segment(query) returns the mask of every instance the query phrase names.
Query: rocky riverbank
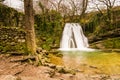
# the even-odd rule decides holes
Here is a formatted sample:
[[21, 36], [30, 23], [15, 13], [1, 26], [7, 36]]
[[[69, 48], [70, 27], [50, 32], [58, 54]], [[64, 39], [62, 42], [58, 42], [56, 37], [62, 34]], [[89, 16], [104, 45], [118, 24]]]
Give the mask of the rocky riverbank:
[[[53, 64], [48, 63], [50, 64], [48, 64], [43, 66], [44, 65], [38, 66], [34, 65], [30, 60], [29, 58], [28, 61], [19, 61], [19, 59], [25, 59], [26, 56], [24, 55], [25, 56], [19, 55], [19, 56], [14, 55], [10, 56], [9, 54], [0, 54], [0, 80], [118, 80], [120, 79], [120, 75], [119, 74], [113, 75], [104, 74], [100, 73], [95, 73], [93, 74], [92, 72], [88, 73], [84, 73], [84, 71], [74, 70], [70, 69], [66, 69], [66, 68], [61, 66], [57, 66]], [[34, 63], [34, 60], [33, 61]]]

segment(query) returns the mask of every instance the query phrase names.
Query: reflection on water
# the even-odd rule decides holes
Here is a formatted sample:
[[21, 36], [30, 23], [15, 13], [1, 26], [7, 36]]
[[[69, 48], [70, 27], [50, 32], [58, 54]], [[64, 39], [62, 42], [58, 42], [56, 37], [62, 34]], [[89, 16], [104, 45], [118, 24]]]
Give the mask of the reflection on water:
[[93, 73], [97, 73], [102, 74], [102, 73], [111, 74], [120, 74], [120, 55], [119, 53], [111, 52], [107, 53], [109, 52], [105, 53], [107, 52], [99, 52], [101, 51], [97, 52], [99, 51], [92, 52], [88, 52], [72, 51], [67, 51], [69, 52], [65, 51], [67, 52], [61, 52], [63, 55], [62, 59], [59, 59], [59, 62], [63, 63], [61, 64], [67, 67], [75, 69], [79, 69], [81, 71], [85, 73], [91, 73], [89, 74]]
[[[63, 59], [64, 66], [66, 66], [72, 68], [78, 68], [80, 64], [84, 64], [84, 58], [86, 58], [82, 56], [81, 57], [82, 53], [74, 52], [62, 52], [63, 56], [62, 61]], [[75, 54], [76, 54], [76, 55], [75, 56]]]

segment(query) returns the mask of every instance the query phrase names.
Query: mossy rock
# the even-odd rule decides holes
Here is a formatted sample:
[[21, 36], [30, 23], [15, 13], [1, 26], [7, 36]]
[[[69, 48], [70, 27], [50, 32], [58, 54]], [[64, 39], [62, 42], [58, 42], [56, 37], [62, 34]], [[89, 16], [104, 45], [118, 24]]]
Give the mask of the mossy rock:
[[0, 27], [0, 52], [4, 53], [11, 52], [25, 52], [26, 50], [25, 35], [25, 34], [24, 30], [20, 29], [21, 28], [9, 27]]
[[116, 38], [109, 38], [105, 40], [100, 41], [90, 44], [90, 47], [100, 49], [120, 49], [120, 37]]

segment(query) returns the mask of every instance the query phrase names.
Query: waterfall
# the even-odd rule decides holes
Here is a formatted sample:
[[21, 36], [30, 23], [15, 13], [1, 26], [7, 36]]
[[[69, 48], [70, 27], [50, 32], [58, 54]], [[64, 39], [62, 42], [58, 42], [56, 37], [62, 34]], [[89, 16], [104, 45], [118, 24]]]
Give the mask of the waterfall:
[[85, 36], [83, 32], [82, 27], [77, 23], [66, 23], [63, 31], [62, 38], [60, 44], [60, 50], [74, 50], [72, 49], [77, 50], [91, 50], [91, 49], [87, 47], [89, 47], [88, 40]]

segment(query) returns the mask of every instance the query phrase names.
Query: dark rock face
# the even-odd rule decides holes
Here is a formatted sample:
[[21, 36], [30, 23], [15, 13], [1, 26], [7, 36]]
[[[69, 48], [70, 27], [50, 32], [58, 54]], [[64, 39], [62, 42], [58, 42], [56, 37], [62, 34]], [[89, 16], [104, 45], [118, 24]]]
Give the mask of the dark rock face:
[[14, 52], [18, 51], [19, 52], [24, 51], [25, 47], [25, 32], [23, 30], [16, 28], [0, 28], [0, 52], [12, 52], [10, 51]]
[[111, 38], [120, 37], [120, 28], [116, 29], [111, 31], [109, 31], [104, 34], [95, 35], [88, 37], [89, 41], [89, 43], [91, 43], [99, 41], [104, 40], [108, 38]]

